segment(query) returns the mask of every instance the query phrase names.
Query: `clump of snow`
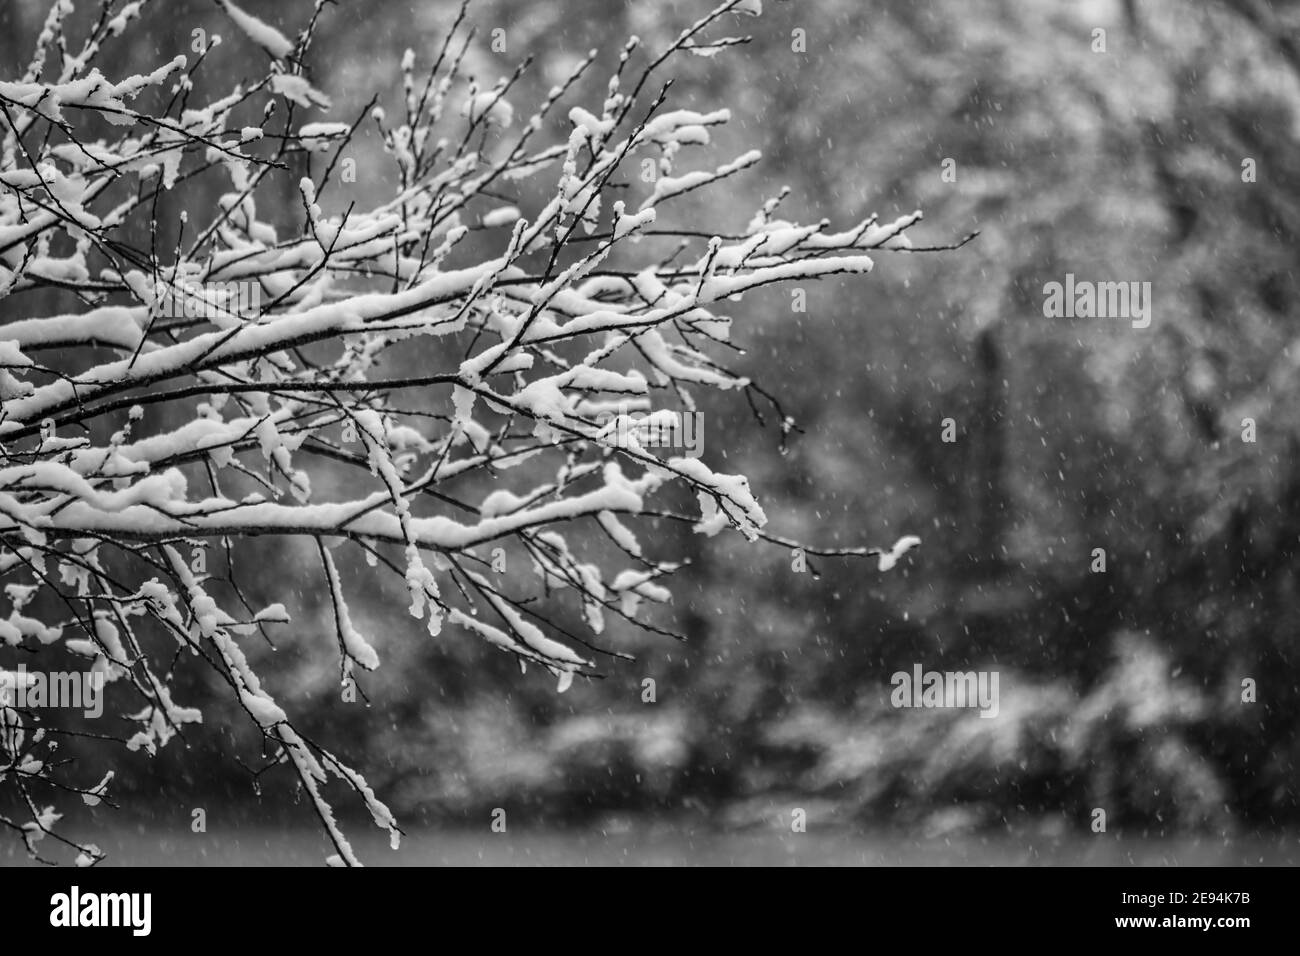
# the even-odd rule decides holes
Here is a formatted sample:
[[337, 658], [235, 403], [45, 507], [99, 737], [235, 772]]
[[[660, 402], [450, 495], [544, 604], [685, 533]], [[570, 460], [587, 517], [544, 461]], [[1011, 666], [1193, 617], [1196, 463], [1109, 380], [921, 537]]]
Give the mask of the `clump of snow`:
[[473, 122], [484, 121], [502, 128], [508, 128], [513, 124], [514, 108], [497, 92], [485, 91], [468, 98], [462, 107], [462, 114]]
[[272, 56], [279, 59], [287, 58], [294, 50], [294, 44], [277, 29], [238, 7], [230, 0], [217, 0], [218, 3], [231, 18], [239, 29], [254, 42]]
[[332, 106], [331, 99], [316, 89], [304, 77], [287, 74], [276, 74], [271, 77], [269, 85], [272, 91], [305, 108], [316, 106], [326, 109]]

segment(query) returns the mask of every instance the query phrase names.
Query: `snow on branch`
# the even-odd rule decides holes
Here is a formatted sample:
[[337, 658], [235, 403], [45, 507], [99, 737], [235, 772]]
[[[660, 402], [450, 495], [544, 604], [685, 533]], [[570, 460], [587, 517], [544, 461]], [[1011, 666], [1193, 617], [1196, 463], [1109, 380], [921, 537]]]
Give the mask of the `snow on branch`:
[[[239, 42], [261, 48], [266, 74], [228, 90], [208, 91], [195, 71], [218, 45], [140, 75], [116, 76], [111, 41], [161, 4], [102, 2], [102, 17], [76, 53], [66, 30], [69, 0], [55, 0], [24, 74], [0, 83], [0, 302], [0, 572], [9, 614], [0, 620], [0, 784], [14, 789], [30, 820], [0, 819], [37, 856], [60, 815], [37, 799], [41, 784], [107, 801], [112, 773], [96, 784], [51, 756], [59, 735], [54, 719], [23, 704], [32, 662], [80, 660], [103, 684], [110, 711], [136, 728], [120, 745], [150, 754], [204, 719], [246, 719], [300, 781], [334, 848], [331, 863], [357, 864], [323, 789], [331, 778], [355, 793], [396, 844], [401, 830], [362, 776], [305, 736], [245, 654], [245, 640], [290, 619], [283, 603], [255, 609], [235, 582], [194, 556], [211, 547], [232, 567], [251, 539], [303, 537], [313, 542], [334, 635], [322, 635], [319, 653], [336, 653], [344, 685], [383, 665], [382, 656], [353, 622], [348, 599], [371, 585], [349, 579], [336, 555], [351, 548], [399, 579], [428, 635], [450, 627], [550, 673], [561, 693], [596, 664], [528, 601], [531, 588], [572, 596], [595, 640], [611, 614], [655, 628], [640, 614], [671, 596], [660, 582], [679, 566], [642, 545], [635, 529], [672, 485], [700, 503], [694, 530], [776, 541], [744, 476], [720, 472], [697, 456], [661, 456], [646, 424], [677, 421], [668, 399], [694, 410], [696, 389], [764, 391], [722, 363], [743, 293], [769, 285], [870, 272], [876, 250], [907, 250], [918, 212], [881, 225], [873, 218], [839, 230], [774, 219], [779, 197], [761, 207], [741, 233], [674, 229], [667, 223], [687, 199], [759, 164], [757, 150], [718, 162], [692, 161], [730, 114], [669, 108], [659, 72], [675, 53], [723, 52], [744, 38], [702, 36], [732, 12], [759, 13], [755, 0], [723, 1], [635, 71], [640, 43], [628, 42], [599, 102], [562, 108], [600, 58], [592, 50], [525, 120], [515, 107], [529, 64], [486, 89], [461, 73], [470, 37], [463, 10], [430, 64], [402, 57], [403, 104], [394, 120], [374, 101], [355, 119], [321, 119], [331, 100], [310, 81], [305, 64], [323, 3], [295, 37], [222, 0]], [[374, 129], [393, 168], [394, 194], [370, 209], [342, 199], [341, 162], [362, 128]], [[232, 703], [218, 715], [172, 700], [175, 653], [183, 665], [209, 668]], [[287, 230], [264, 217], [281, 177], [297, 175], [298, 228]], [[162, 243], [154, 210], [165, 192], [183, 201], [176, 242]], [[507, 541], [530, 556], [531, 575], [500, 573], [490, 555]], [[608, 568], [586, 553], [593, 529], [627, 561]], [[633, 190], [646, 161], [657, 177], [641, 201], [608, 201]], [[540, 143], [553, 114], [567, 118], [567, 139]], [[103, 857], [94, 845], [70, 843], [84, 865]], [[216, 208], [185, 198], [218, 189]], [[694, 251], [663, 258], [656, 242]], [[61, 303], [45, 315], [30, 303]]]

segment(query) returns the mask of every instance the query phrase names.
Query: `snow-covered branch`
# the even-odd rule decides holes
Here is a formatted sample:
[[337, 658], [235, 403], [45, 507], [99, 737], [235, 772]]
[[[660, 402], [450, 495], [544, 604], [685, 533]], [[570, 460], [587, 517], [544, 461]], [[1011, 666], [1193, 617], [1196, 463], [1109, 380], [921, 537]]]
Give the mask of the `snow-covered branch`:
[[[670, 595], [661, 583], [679, 564], [650, 556], [634, 529], [669, 485], [686, 486], [701, 504], [695, 530], [776, 541], [744, 476], [718, 472], [699, 457], [659, 455], [650, 427], [695, 411], [695, 389], [754, 390], [758, 386], [722, 365], [744, 293], [766, 286], [871, 271], [876, 250], [906, 250], [919, 212], [888, 222], [796, 224], [776, 217], [781, 196], [763, 205], [743, 227], [679, 230], [664, 222], [694, 195], [759, 164], [758, 152], [692, 163], [730, 113], [670, 108], [656, 75], [677, 51], [737, 47], [744, 38], [702, 39], [716, 22], [759, 7], [755, 0], [724, 1], [634, 72], [640, 44], [627, 43], [599, 102], [567, 108], [567, 141], [537, 143], [598, 60], [595, 50], [521, 122], [511, 101], [528, 79], [527, 64], [486, 89], [461, 73], [469, 38], [461, 15], [430, 64], [402, 57], [403, 106], [395, 120], [377, 105], [350, 122], [316, 119], [330, 104], [305, 69], [317, 15], [293, 38], [224, 0], [237, 43], [253, 43], [267, 55], [266, 75], [233, 89], [205, 94], [197, 63], [221, 55], [216, 36], [197, 57], [178, 56], [148, 74], [118, 77], [104, 52], [129, 24], [162, 4], [103, 2], [100, 27], [56, 69], [49, 51], [67, 48], [67, 0], [56, 0], [27, 71], [0, 86], [0, 296], [6, 318], [0, 329], [0, 571], [10, 608], [0, 640], [0, 782], [16, 788], [30, 821], [0, 820], [20, 833], [34, 852], [59, 815], [36, 800], [37, 784], [80, 792], [50, 752], [58, 736], [16, 699], [23, 677], [10, 662], [78, 659], [104, 681], [112, 710], [138, 725], [124, 747], [152, 752], [205, 716], [171, 699], [169, 650], [211, 669], [303, 785], [336, 850], [332, 862], [357, 863], [321, 788], [331, 776], [355, 792], [397, 845], [398, 824], [358, 773], [306, 738], [249, 662], [240, 640], [288, 620], [283, 604], [252, 609], [238, 588], [190, 556], [210, 544], [235, 563], [249, 538], [303, 536], [315, 541], [344, 684], [383, 661], [352, 621], [336, 552], [353, 547], [404, 581], [411, 613], [434, 636], [447, 624], [551, 673], [561, 692], [595, 664], [522, 601], [530, 587], [573, 594], [594, 640], [610, 613], [631, 619]], [[341, 162], [368, 118], [394, 167], [395, 195], [369, 210], [344, 197]], [[153, 219], [160, 194], [178, 194], [223, 182], [216, 209], [190, 204], [166, 249]], [[291, 167], [318, 170], [297, 182], [299, 228], [276, 229], [259, 205]], [[626, 558], [626, 567], [600, 567], [567, 528], [597, 526]], [[531, 576], [495, 568], [491, 549], [508, 540], [531, 556]], [[418, 371], [380, 369], [411, 354], [422, 357]], [[29, 314], [31, 301], [61, 303], [48, 314]], [[78, 845], [79, 863], [97, 862], [98, 849]], [[684, 245], [685, 255], [659, 257], [664, 243]]]

